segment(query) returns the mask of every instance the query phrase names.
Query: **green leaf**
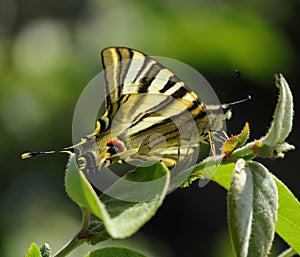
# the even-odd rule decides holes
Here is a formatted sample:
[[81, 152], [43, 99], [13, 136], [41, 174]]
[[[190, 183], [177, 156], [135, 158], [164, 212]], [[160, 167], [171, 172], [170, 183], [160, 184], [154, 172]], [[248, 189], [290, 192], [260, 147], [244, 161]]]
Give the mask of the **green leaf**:
[[100, 196], [101, 201], [105, 206], [104, 219], [103, 221], [108, 232], [114, 238], [124, 238], [133, 234], [153, 216], [158, 208], [161, 204], [167, 192], [170, 180], [170, 175], [168, 170], [163, 163], [158, 163], [153, 166], [147, 167], [139, 167], [125, 176], [123, 180], [119, 180]]
[[33, 242], [30, 246], [29, 250], [28, 251], [25, 256], [26, 257], [42, 257], [41, 254], [39, 247], [34, 243]]
[[276, 108], [274, 114], [273, 121], [269, 130], [267, 134], [260, 140], [269, 146], [273, 147], [284, 142], [287, 137], [291, 131], [292, 127], [293, 115], [293, 97], [288, 85], [288, 84], [282, 74], [276, 74], [275, 79], [276, 79], [275, 83], [278, 88], [280, 92]]
[[242, 159], [239, 159], [236, 164], [232, 177], [232, 181], [228, 193], [228, 218], [229, 228], [236, 256], [241, 257], [252, 256], [259, 257], [263, 257], [267, 256], [270, 250], [274, 236], [277, 217], [278, 199], [277, 188], [272, 176], [264, 166], [256, 162], [250, 161], [247, 162]]
[[212, 180], [216, 182], [223, 187], [228, 190], [230, 186], [232, 174], [233, 169], [234, 171], [235, 163], [229, 163], [227, 164], [221, 164], [218, 169], [217, 171], [212, 178]]
[[249, 126], [248, 122], [246, 122], [244, 127], [240, 134], [238, 135], [231, 136], [230, 138], [226, 140], [222, 147], [222, 152], [226, 155], [228, 155], [236, 149], [244, 145], [249, 137]]
[[97, 195], [90, 184], [85, 176], [78, 167], [75, 155], [71, 155], [66, 172], [65, 179], [65, 188], [67, 193], [73, 201], [74, 201], [82, 208], [88, 209], [92, 213], [99, 218], [102, 219], [102, 215], [101, 208], [104, 208], [99, 200]]
[[182, 187], [185, 187], [192, 183], [194, 180], [204, 178], [208, 179], [212, 179], [216, 181], [222, 186], [227, 189], [229, 188], [232, 171], [234, 167], [234, 163], [220, 163], [224, 157], [224, 155], [218, 155], [216, 156], [208, 157], [200, 163], [194, 166], [193, 170], [191, 174], [188, 178], [182, 185]]
[[285, 141], [291, 131], [292, 127], [293, 115], [293, 97], [287, 82], [284, 78], [282, 74], [277, 74], [275, 83], [279, 90], [279, 95], [277, 104], [275, 109], [272, 123], [270, 128], [268, 132], [265, 136], [258, 140], [251, 142], [244, 146], [233, 151], [230, 157], [234, 158], [238, 158], [251, 159], [257, 156], [264, 157], [270, 157], [281, 158], [284, 156], [284, 152], [294, 149], [294, 146], [287, 144]]
[[94, 251], [85, 256], [86, 257], [117, 257], [115, 256], [122, 257], [146, 257], [146, 256], [142, 254], [132, 250], [126, 248], [120, 247], [107, 247], [109, 248], [105, 248]]
[[[273, 176], [277, 186], [278, 196], [278, 210], [277, 217], [276, 232], [292, 247], [300, 254], [300, 214], [300, 203], [292, 193], [277, 177]], [[232, 178], [232, 172], [234, 168], [234, 163], [229, 163], [227, 164], [221, 164], [213, 176], [210, 176], [211, 179], [223, 187], [228, 190], [230, 186], [231, 176]], [[201, 174], [206, 176], [204, 171], [202, 170], [203, 166], [200, 166], [199, 170], [196, 170], [195, 173]]]
[[72, 156], [69, 162], [65, 181], [66, 191], [71, 198], [82, 208], [86, 208], [103, 221], [105, 228], [112, 238], [116, 238], [121, 239], [130, 236], [134, 233], [152, 217], [162, 202], [167, 192], [170, 180], [169, 170], [165, 167], [163, 163], [158, 163], [150, 167], [139, 167], [122, 178], [121, 178], [105, 191], [99, 198], [96, 194], [89, 182], [85, 176], [78, 167], [74, 156]]
[[300, 254], [300, 213], [300, 203], [292, 193], [279, 179], [274, 177], [278, 189], [279, 199], [278, 219], [276, 228], [276, 232], [292, 247]]
[[281, 144], [277, 144], [273, 149], [274, 151], [281, 152], [286, 152], [292, 150], [296, 149], [295, 148], [294, 146], [289, 144], [285, 142]]

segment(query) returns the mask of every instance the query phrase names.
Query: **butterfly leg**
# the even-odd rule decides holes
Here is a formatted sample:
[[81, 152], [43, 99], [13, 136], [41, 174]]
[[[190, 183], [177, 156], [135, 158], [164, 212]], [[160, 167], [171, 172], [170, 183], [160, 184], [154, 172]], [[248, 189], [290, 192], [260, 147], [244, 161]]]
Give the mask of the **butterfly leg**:
[[208, 133], [208, 139], [211, 151], [212, 152], [214, 157], [216, 157], [216, 150], [214, 142], [212, 139], [212, 134], [209, 130]]

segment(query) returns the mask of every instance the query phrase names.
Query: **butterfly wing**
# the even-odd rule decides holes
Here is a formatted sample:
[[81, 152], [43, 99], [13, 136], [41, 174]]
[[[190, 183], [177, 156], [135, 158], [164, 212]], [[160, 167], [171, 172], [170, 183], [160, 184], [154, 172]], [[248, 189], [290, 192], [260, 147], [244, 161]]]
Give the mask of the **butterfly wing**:
[[90, 145], [86, 142], [81, 148], [77, 156], [83, 162], [85, 167], [95, 167], [99, 169], [119, 161], [126, 161], [137, 159], [149, 159], [154, 156], [163, 160], [169, 168], [174, 166], [180, 158], [194, 153], [199, 146], [199, 141], [204, 143], [210, 130], [210, 123], [207, 106], [172, 72], [154, 59], [138, 51], [122, 47], [113, 47], [102, 50], [102, 56], [106, 85], [106, 114], [98, 120], [96, 131], [88, 137], [88, 141], [96, 140]]
[[110, 48], [107, 48], [102, 51], [102, 62], [105, 70], [107, 109], [109, 109], [111, 104], [115, 103], [119, 103], [125, 100], [124, 97], [131, 94], [139, 94], [143, 93], [165, 95], [172, 96], [172, 98], [177, 99], [187, 105], [188, 108], [192, 106], [197, 107], [193, 114], [203, 112], [205, 112], [205, 107], [194, 92], [189, 89], [175, 74], [152, 58], [138, 51], [123, 47], [114, 47]]
[[[194, 125], [197, 118], [201, 117], [205, 117], [205, 106], [198, 98], [196, 94], [192, 91], [172, 72], [152, 58], [138, 51], [127, 48], [107, 48], [102, 51], [102, 60], [105, 70], [106, 90], [108, 117], [110, 120], [112, 135], [125, 143], [127, 149], [136, 149], [136, 153], [142, 154], [148, 153], [149, 158], [149, 146], [152, 145], [152, 152], [158, 152], [163, 153], [165, 157], [170, 156], [176, 158], [187, 149], [192, 153], [191, 135], [195, 134], [195, 130], [198, 131], [197, 126], [186, 126], [189, 124]], [[164, 141], [162, 137], [151, 137], [151, 134], [159, 134], [164, 136]], [[185, 134], [179, 129], [185, 125]], [[130, 158], [132, 158], [132, 152], [128, 151]], [[194, 129], [192, 132], [186, 128]]]

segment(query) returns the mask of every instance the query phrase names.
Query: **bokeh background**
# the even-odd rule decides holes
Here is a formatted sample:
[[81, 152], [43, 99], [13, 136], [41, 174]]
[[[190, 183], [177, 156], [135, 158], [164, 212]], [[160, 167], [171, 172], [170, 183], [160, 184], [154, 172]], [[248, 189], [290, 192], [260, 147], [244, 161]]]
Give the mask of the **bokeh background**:
[[[0, 0], [0, 161], [1, 165], [0, 182], [0, 256], [14, 257], [23, 256], [32, 240], [39, 244], [46, 242], [51, 243], [54, 253], [76, 233], [80, 224], [80, 212], [76, 205], [69, 200], [64, 190], [64, 172], [68, 156], [58, 155], [22, 161], [19, 155], [25, 151], [55, 149], [70, 145], [72, 141], [71, 131], [73, 110], [83, 88], [101, 69], [100, 50], [109, 46], [125, 46], [135, 48], [151, 55], [170, 57], [186, 63], [195, 68], [211, 83], [222, 102], [230, 102], [251, 95], [252, 101], [234, 107], [234, 116], [228, 123], [228, 134], [239, 132], [246, 121], [250, 122], [252, 139], [262, 136], [270, 124], [278, 92], [274, 85], [274, 73], [282, 72], [289, 82], [295, 98], [296, 112], [294, 129], [289, 138], [289, 142], [297, 146], [300, 132], [297, 123], [297, 111], [299, 107], [299, 92], [298, 85], [300, 81], [299, 64], [300, 52], [299, 13], [300, 1], [293, 0], [289, 1], [271, 0], [261, 1], [161, 0], [146, 1], [130, 0], [76, 1]], [[105, 244], [122, 245], [126, 244], [151, 256], [169, 257], [174, 256], [233, 256], [226, 224], [226, 191], [212, 182], [201, 188], [196, 183], [189, 188], [180, 189], [169, 195], [155, 217], [132, 238], [125, 241], [110, 241]], [[296, 195], [300, 196], [299, 173], [297, 166], [298, 148], [293, 152], [288, 153], [284, 160], [268, 161], [262, 160], [265, 165], [288, 185]], [[285, 249], [287, 245], [277, 237], [272, 256]], [[87, 248], [83, 247], [69, 256], [74, 257], [83, 256]], [[235, 69], [241, 70], [242, 76], [236, 81]]]

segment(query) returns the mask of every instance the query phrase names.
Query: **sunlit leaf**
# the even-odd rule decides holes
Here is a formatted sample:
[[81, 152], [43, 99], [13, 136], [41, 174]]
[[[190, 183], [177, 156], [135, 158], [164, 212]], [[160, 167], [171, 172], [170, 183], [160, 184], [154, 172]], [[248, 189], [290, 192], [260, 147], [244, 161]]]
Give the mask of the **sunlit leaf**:
[[[300, 216], [298, 215], [300, 212], [300, 204], [296, 197], [292, 194], [290, 190], [277, 178], [273, 176], [277, 186], [278, 192], [278, 210], [277, 217], [276, 232], [291, 246], [300, 254]], [[231, 178], [233, 169], [234, 169], [234, 163], [224, 165], [220, 165], [217, 171], [211, 179], [223, 187], [228, 190], [230, 185]]]
[[234, 135], [230, 137], [230, 138], [226, 140], [222, 147], [222, 152], [226, 155], [228, 155], [236, 149], [240, 147], [245, 144], [249, 136], [250, 131], [249, 130], [249, 124], [247, 121], [243, 129], [239, 135]]
[[275, 178], [275, 180], [278, 190], [279, 200], [278, 219], [276, 227], [276, 232], [291, 246], [300, 254], [300, 213], [300, 204], [296, 197], [293, 194], [279, 179]]
[[153, 216], [158, 208], [161, 204], [167, 192], [169, 184], [170, 178], [169, 172], [163, 163], [158, 163], [150, 167], [139, 167], [116, 182], [106, 190], [99, 198], [85, 176], [78, 167], [74, 156], [72, 156], [69, 163], [66, 174], [66, 190], [70, 197], [81, 207], [89, 210], [96, 216], [102, 220], [108, 233], [114, 238], [124, 238], [133, 234]]
[[246, 257], [250, 256], [263, 257], [267, 256], [270, 250], [274, 236], [277, 216], [278, 201], [277, 196], [277, 188], [272, 176], [265, 167], [258, 163], [251, 161], [247, 162], [241, 159], [237, 161], [232, 177], [232, 179], [228, 194], [228, 218], [229, 228], [236, 256], [241, 257]]
[[25, 256], [26, 257], [42, 257], [41, 254], [39, 247], [34, 243], [33, 242], [30, 246], [29, 250], [28, 251]]
[[79, 169], [76, 160], [75, 155], [72, 155], [69, 161], [65, 177], [65, 187], [66, 191], [73, 201], [75, 201], [80, 207], [88, 209], [92, 213], [99, 218], [102, 219], [102, 215], [101, 208], [104, 208], [97, 195], [90, 184], [87, 179], [84, 175]]
[[269, 130], [267, 134], [260, 140], [269, 146], [273, 147], [279, 144], [283, 143], [289, 134], [292, 128], [293, 114], [293, 97], [288, 84], [282, 74], [276, 74], [276, 85], [279, 89], [280, 92], [276, 108], [274, 114], [273, 121]]
[[[105, 224], [107, 230], [113, 238], [124, 238], [133, 234], [153, 216], [158, 208], [161, 204], [167, 192], [170, 179], [168, 170], [163, 163], [158, 163], [150, 167], [139, 167], [135, 169], [135, 171], [130, 173], [125, 176], [125, 180], [121, 180], [117, 182], [107, 190], [100, 197], [101, 201], [105, 206], [104, 224]], [[128, 183], [129, 180], [132, 183]]]

